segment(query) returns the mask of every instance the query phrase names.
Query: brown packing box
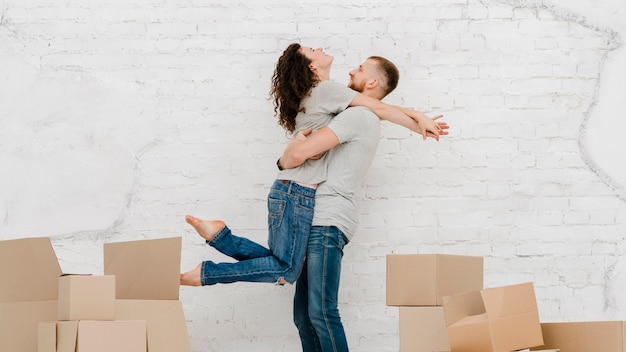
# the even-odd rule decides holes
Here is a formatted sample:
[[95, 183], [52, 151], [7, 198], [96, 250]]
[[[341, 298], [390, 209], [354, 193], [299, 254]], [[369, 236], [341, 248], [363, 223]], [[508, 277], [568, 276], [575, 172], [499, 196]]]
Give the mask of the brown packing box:
[[116, 319], [123, 320], [145, 320], [147, 325], [148, 352], [191, 352], [191, 346], [182, 304], [179, 300], [117, 300]]
[[78, 321], [51, 321], [49, 322], [40, 322], [39, 325], [38, 348], [38, 352], [76, 352], [76, 346], [78, 326]]
[[0, 302], [38, 301], [47, 300], [56, 300], [58, 291], [58, 278], [62, 273], [59, 263], [49, 238], [30, 238], [4, 241], [0, 241], [0, 283]]
[[400, 352], [450, 352], [450, 346], [447, 334], [445, 321], [443, 307], [437, 306], [435, 307], [399, 307], [399, 314]]
[[78, 332], [78, 321], [60, 321], [56, 323], [57, 329], [57, 339], [56, 344], [57, 348], [57, 352], [75, 352]]
[[522, 284], [493, 288], [444, 297], [444, 311], [451, 350], [457, 352], [488, 352], [513, 351], [543, 345], [543, 341], [533, 283]]
[[146, 352], [146, 321], [79, 321], [78, 328], [77, 347], [76, 352]]
[[112, 243], [104, 243], [104, 275], [116, 275], [116, 299], [178, 300], [180, 285], [180, 266], [182, 242], [182, 237]]
[[386, 304], [390, 306], [439, 306], [443, 304], [441, 297], [471, 291], [483, 289], [483, 257], [436, 254], [389, 254], [387, 258], [386, 293]]
[[58, 320], [115, 320], [115, 276], [111, 275], [98, 276], [88, 275], [64, 275], [59, 278], [58, 311]]
[[567, 322], [545, 323], [541, 324], [544, 340], [544, 346], [537, 349], [554, 348], [558, 348], [562, 352], [587, 352], [591, 351], [606, 352], [626, 352], [626, 322], [622, 321], [596, 321], [592, 322]]
[[39, 340], [39, 352], [113, 352], [146, 352], [147, 347], [146, 338], [146, 321], [98, 321], [82, 320], [75, 321], [43, 322], [39, 324], [40, 333]]
[[115, 275], [117, 296], [116, 307], [116, 320], [145, 320], [147, 325], [148, 352], [191, 352], [191, 346], [182, 304], [178, 299], [180, 284], [180, 262], [182, 238], [172, 238], [112, 243], [104, 244], [104, 259], [105, 275]]
[[30, 238], [13, 240], [0, 241], [0, 351], [37, 352], [38, 325], [39, 321], [49, 321], [57, 319], [57, 311], [58, 279], [62, 273], [55, 253], [49, 238]]
[[57, 334], [56, 326], [56, 322], [40, 322], [38, 326], [38, 352], [57, 352], [56, 344]]

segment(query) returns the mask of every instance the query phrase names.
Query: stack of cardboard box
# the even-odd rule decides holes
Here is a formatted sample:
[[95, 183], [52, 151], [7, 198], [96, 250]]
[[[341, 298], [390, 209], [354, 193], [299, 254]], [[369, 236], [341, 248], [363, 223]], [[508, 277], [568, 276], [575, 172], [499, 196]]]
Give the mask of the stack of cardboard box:
[[400, 307], [400, 351], [423, 352], [490, 352], [513, 351], [536, 346], [542, 346], [543, 342], [533, 285], [529, 283], [487, 289], [483, 289], [483, 258], [477, 257], [432, 254], [416, 255], [387, 255], [387, 305]]
[[483, 258], [479, 257], [433, 254], [401, 254], [387, 256], [386, 305], [399, 307], [400, 333], [400, 352], [450, 352], [450, 344], [447, 333], [443, 305], [443, 297], [469, 291], [481, 290], [483, 286]]
[[58, 310], [58, 321], [40, 322], [38, 333], [38, 352], [68, 352], [83, 351], [98, 352], [113, 351], [146, 352], [146, 320], [115, 320], [116, 303], [115, 298], [115, 276], [68, 275], [59, 278]]
[[61, 274], [61, 270], [49, 238], [18, 239], [16, 240], [0, 241], [0, 351], [37, 352], [38, 322], [43, 321], [57, 320], [57, 313], [58, 281]]
[[191, 351], [182, 304], [178, 299], [181, 239], [174, 238], [104, 244], [105, 275], [63, 275], [49, 238], [33, 238], [0, 242], [0, 340], [0, 351], [41, 352], [97, 352], [101, 351], [142, 352]]
[[182, 304], [179, 300], [180, 278], [180, 267], [182, 240], [178, 237], [161, 239], [113, 243], [104, 244], [104, 273], [116, 275], [116, 319], [123, 320], [147, 320], [147, 342], [148, 352], [191, 352], [191, 346]]

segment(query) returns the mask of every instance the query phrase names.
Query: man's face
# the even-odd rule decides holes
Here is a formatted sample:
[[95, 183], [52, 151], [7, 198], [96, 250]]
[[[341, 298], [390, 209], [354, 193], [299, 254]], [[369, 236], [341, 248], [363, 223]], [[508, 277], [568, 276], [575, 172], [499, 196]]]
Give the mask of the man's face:
[[325, 53], [322, 48], [316, 48], [316, 49], [309, 47], [301, 46], [300, 49], [301, 53], [311, 61], [311, 65], [319, 69], [329, 69], [334, 59], [334, 57]]
[[348, 87], [355, 90], [359, 92], [363, 92], [369, 80], [375, 78], [374, 74], [375, 72], [374, 62], [371, 60], [367, 60], [357, 68], [349, 72], [350, 80]]

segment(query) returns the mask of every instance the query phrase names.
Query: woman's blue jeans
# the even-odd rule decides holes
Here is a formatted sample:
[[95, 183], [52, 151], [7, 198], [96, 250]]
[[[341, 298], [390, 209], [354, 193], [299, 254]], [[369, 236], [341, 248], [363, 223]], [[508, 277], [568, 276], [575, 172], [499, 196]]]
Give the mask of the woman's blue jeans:
[[268, 228], [269, 232], [268, 243], [269, 249], [246, 238], [235, 236], [227, 226], [217, 233], [213, 239], [207, 243], [222, 253], [237, 260], [233, 263], [217, 263], [210, 261], [203, 261], [201, 272], [201, 285], [212, 285], [218, 283], [231, 283], [240, 281], [278, 283], [283, 279], [290, 283], [295, 283], [302, 269], [306, 253], [307, 243], [313, 216], [315, 189], [301, 186], [292, 181], [282, 180], [276, 180], [272, 186], [268, 196]]
[[313, 226], [309, 235], [306, 260], [302, 273], [296, 283], [296, 289], [294, 299], [294, 322], [298, 329], [304, 352], [343, 352], [348, 351], [347, 341], [337, 305], [343, 252], [343, 248], [348, 241], [343, 233], [334, 226]]

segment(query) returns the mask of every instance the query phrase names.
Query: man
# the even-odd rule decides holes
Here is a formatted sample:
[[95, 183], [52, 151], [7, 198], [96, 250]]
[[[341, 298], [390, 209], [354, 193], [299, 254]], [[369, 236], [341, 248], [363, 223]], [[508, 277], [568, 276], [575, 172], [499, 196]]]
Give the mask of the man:
[[[313, 226], [309, 235], [305, 265], [296, 285], [294, 301], [294, 321], [299, 331], [303, 351], [348, 351], [347, 341], [337, 306], [343, 249], [353, 235], [358, 225], [358, 215], [354, 196], [372, 161], [377, 148], [380, 133], [379, 118], [366, 107], [351, 107], [338, 115], [325, 127], [311, 134], [308, 130], [291, 140], [278, 163], [284, 168], [297, 167], [309, 158], [328, 151], [328, 172], [326, 181], [318, 186], [315, 197]], [[388, 60], [381, 57], [374, 56], [369, 58], [358, 68], [350, 72], [350, 88], [376, 99], [382, 99], [396, 88], [399, 77], [398, 68]], [[442, 135], [446, 134], [447, 124], [438, 122]]]

